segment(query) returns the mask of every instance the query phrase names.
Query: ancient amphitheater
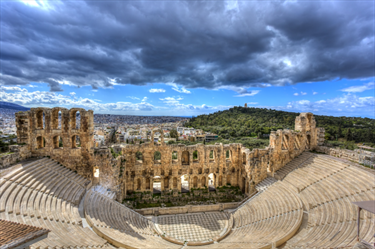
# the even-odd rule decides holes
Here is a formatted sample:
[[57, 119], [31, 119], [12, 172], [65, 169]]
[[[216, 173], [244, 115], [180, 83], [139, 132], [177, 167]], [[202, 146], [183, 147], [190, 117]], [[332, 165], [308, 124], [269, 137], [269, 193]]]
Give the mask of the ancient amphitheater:
[[[36, 248], [352, 248], [360, 240], [374, 245], [375, 215], [375, 176], [373, 170], [368, 170], [354, 162], [329, 155], [313, 153], [322, 146], [324, 130], [315, 126], [314, 116], [310, 113], [302, 113], [296, 119], [295, 131], [281, 130], [271, 133], [269, 147], [250, 151], [240, 144], [223, 145], [219, 144], [208, 146], [203, 145], [185, 146], [148, 143], [116, 148], [123, 153], [114, 159], [108, 147], [93, 148], [93, 112], [81, 109], [45, 108], [36, 108], [16, 115], [19, 142], [26, 145], [13, 147], [15, 152], [8, 165], [1, 169], [0, 196], [0, 248], [12, 248], [23, 242], [23, 247]], [[188, 175], [189, 183], [198, 188], [207, 186], [208, 174], [214, 174], [214, 186], [218, 187], [228, 184], [239, 187], [249, 197], [235, 208], [211, 212], [191, 208], [189, 212], [165, 214], [163, 207], [151, 217], [146, 217], [120, 203], [129, 191], [151, 189], [154, 179], [160, 179], [162, 191], [181, 190], [181, 176]], [[160, 161], [155, 161], [152, 156], [155, 151], [161, 151], [162, 157]], [[76, 111], [82, 116], [80, 128], [76, 129]], [[61, 130], [56, 123], [59, 110], [62, 114]], [[143, 153], [143, 160], [136, 160], [134, 154], [139, 151]], [[192, 153], [196, 149], [199, 155], [198, 159], [193, 160]], [[75, 146], [76, 136], [80, 137], [81, 147]], [[368, 203], [359, 213], [357, 205]], [[56, 146], [61, 137], [64, 147]], [[178, 155], [176, 160], [171, 156], [175, 151]], [[357, 224], [359, 224], [359, 238], [357, 234]]]

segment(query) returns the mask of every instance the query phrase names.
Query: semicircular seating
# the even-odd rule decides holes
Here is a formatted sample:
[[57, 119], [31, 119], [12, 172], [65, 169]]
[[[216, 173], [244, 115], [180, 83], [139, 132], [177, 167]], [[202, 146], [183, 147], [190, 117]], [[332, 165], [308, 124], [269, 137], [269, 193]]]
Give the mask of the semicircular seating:
[[[363, 170], [360, 168], [328, 156], [320, 155], [313, 155], [308, 163], [302, 168], [297, 169], [288, 175], [283, 182], [294, 187], [296, 191], [300, 191], [299, 195], [308, 213], [308, 222], [306, 227], [288, 241], [285, 248], [325, 248], [352, 247], [356, 244], [357, 208], [352, 202], [375, 200], [375, 175]], [[363, 210], [361, 214], [361, 227], [360, 234], [363, 239], [369, 242], [374, 242], [374, 229], [375, 215]]]
[[114, 248], [87, 227], [85, 228], [81, 225], [82, 221], [78, 209], [78, 205], [85, 192], [84, 186], [87, 184], [87, 180], [75, 173], [59, 165], [55, 162], [46, 158], [44, 158], [30, 163], [10, 172], [9, 174], [1, 178], [0, 187], [0, 219], [7, 220], [38, 227], [42, 227], [50, 230], [48, 237], [37, 242], [31, 245], [31, 248], [64, 248], [62, 247], [83, 248], [95, 247], [100, 248]]
[[181, 248], [181, 245], [174, 244], [165, 240], [158, 235], [155, 230], [154, 223], [150, 220], [119, 203], [93, 190], [90, 190], [85, 198], [85, 214], [88, 222], [95, 232], [107, 240], [112, 244], [119, 247], [144, 248]]

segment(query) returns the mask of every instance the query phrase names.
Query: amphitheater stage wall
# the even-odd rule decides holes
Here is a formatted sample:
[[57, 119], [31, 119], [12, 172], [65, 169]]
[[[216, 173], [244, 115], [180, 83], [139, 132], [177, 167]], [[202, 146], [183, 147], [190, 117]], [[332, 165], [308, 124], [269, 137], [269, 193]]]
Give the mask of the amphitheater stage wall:
[[239, 202], [233, 202], [229, 203], [222, 203], [210, 205], [198, 205], [196, 206], [192, 205], [188, 205], [179, 207], [175, 207], [159, 208], [160, 207], [152, 208], [136, 209], [135, 211], [143, 215], [162, 215], [183, 214], [188, 213], [207, 212], [222, 211], [224, 210], [237, 208], [239, 204]]

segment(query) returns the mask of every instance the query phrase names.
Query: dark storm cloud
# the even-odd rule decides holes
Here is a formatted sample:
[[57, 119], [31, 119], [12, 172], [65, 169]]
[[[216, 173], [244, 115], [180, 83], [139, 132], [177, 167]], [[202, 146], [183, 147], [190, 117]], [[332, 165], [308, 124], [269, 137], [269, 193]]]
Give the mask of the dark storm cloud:
[[90, 85], [95, 89], [102, 87], [110, 87], [113, 83], [142, 85], [150, 83], [174, 83], [190, 88], [202, 87], [211, 89], [216, 88], [238, 89], [239, 94], [244, 91], [243, 87], [260, 86], [264, 83], [280, 85], [327, 80], [338, 78], [363, 78], [373, 76], [374, 58], [373, 2], [265, 2], [181, 1], [144, 2], [106, 1], [73, 1], [65, 2], [49, 1], [42, 7], [32, 6], [19, 2], [1, 2], [2, 13], [1, 22], [1, 68], [0, 83], [4, 85], [23, 85], [32, 82], [44, 82], [50, 85], [51, 91], [61, 91], [61, 82], [79, 86]]

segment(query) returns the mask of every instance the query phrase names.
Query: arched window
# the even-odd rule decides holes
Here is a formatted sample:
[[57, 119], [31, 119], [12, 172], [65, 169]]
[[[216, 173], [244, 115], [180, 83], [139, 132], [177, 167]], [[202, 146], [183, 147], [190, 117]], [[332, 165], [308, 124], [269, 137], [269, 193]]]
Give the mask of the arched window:
[[80, 123], [81, 119], [81, 116], [79, 111], [75, 110], [73, 110], [72, 112], [71, 110], [70, 117], [70, 122], [71, 126], [70, 127], [71, 129], [75, 129], [79, 130], [81, 125]]
[[150, 178], [146, 178], [146, 189], [149, 190], [150, 188]]
[[81, 147], [81, 144], [80, 139], [78, 135], [73, 135], [71, 139], [71, 144], [73, 149], [74, 148]]
[[209, 156], [209, 161], [214, 161], [214, 152], [215, 151], [211, 150]]
[[204, 175], [201, 179], [201, 186], [204, 187], [206, 186], [206, 178]]
[[232, 151], [228, 150], [226, 152], [226, 161], [231, 161], [231, 152]]
[[208, 182], [209, 186], [213, 186], [212, 187], [214, 186], [215, 178], [214, 174], [212, 173], [211, 172], [208, 176]]
[[98, 178], [99, 176], [99, 168], [98, 167], [94, 167], [94, 177]]
[[181, 188], [185, 191], [183, 192], [189, 191], [189, 177], [186, 173], [185, 175], [181, 176]]
[[189, 165], [189, 152], [187, 151], [183, 151], [182, 153], [182, 157], [181, 161], [182, 159], [182, 164], [185, 165]]
[[137, 190], [140, 190], [141, 188], [141, 181], [138, 177], [137, 182]]
[[156, 164], [160, 164], [161, 162], [161, 153], [159, 151], [155, 151], [154, 154], [154, 163]]
[[198, 168], [198, 174], [202, 174], [202, 168]]
[[38, 110], [36, 114], [37, 118], [37, 128], [40, 129], [44, 129], [45, 127], [45, 115], [43, 111], [44, 110]]
[[57, 136], [53, 137], [53, 148], [56, 148], [54, 149], [58, 148], [63, 147], [63, 145], [62, 138], [60, 136]]
[[53, 109], [52, 114], [52, 129], [61, 129], [62, 125], [62, 112], [58, 109]]
[[196, 149], [193, 153], [193, 162], [198, 162], [198, 152]]
[[138, 153], [137, 151], [135, 155], [136, 157], [136, 162], [141, 163], [143, 163], [143, 154], [142, 153], [138, 151]]
[[44, 148], [46, 144], [45, 138], [41, 136], [38, 136], [37, 139], [37, 149]]
[[177, 151], [173, 151], [172, 154], [172, 161], [173, 163], [177, 163], [178, 161], [178, 155]]
[[199, 177], [195, 176], [193, 178], [193, 187], [196, 188], [197, 188], [198, 184], [197, 181], [198, 183], [198, 178]]

